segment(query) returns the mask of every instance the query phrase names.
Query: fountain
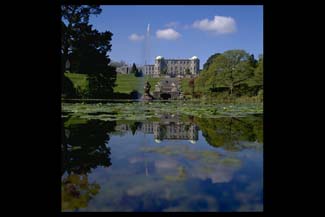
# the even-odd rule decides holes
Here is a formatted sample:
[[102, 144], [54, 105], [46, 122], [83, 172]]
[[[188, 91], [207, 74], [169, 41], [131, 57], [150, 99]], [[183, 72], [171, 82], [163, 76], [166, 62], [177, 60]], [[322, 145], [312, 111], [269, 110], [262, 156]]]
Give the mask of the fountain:
[[[150, 52], [150, 45], [149, 47], [150, 39], [150, 24], [148, 24], [145, 38], [145, 50], [144, 65], [148, 64], [150, 57], [149, 50]], [[155, 98], [150, 94], [150, 90], [151, 86], [148, 80], [144, 86], [144, 93], [142, 97], [141, 96], [141, 100], [145, 101], [152, 100]]]

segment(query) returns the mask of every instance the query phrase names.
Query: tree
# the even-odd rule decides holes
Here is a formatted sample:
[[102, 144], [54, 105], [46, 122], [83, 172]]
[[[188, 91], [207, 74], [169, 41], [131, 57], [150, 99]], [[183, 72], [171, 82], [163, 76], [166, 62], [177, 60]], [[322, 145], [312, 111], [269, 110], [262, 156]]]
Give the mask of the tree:
[[136, 130], [143, 124], [140, 122], [132, 122], [134, 123], [130, 124], [130, 128], [133, 136], [134, 134], [135, 136]]
[[212, 55], [211, 55], [203, 66], [203, 70], [208, 70], [209, 68], [209, 67], [217, 56], [222, 55], [220, 53], [216, 53]]
[[188, 82], [190, 89], [191, 87], [191, 93], [193, 98], [194, 92], [195, 82], [194, 78], [192, 78], [189, 80], [189, 84]]
[[67, 57], [70, 59], [71, 67], [71, 71], [81, 73], [88, 74], [89, 90], [89, 97], [96, 98], [111, 98], [113, 95], [113, 87], [115, 86], [116, 76], [116, 72], [115, 67], [109, 66], [110, 60], [107, 53], [111, 50], [112, 33], [108, 31], [101, 33], [94, 29], [88, 23], [90, 14], [98, 15], [102, 12], [99, 6], [61, 6], [62, 14], [62, 19], [61, 23], [62, 29], [62, 45], [61, 49], [62, 57], [62, 61], [66, 61]]
[[253, 54], [251, 56], [250, 54], [249, 61], [250, 65], [254, 68], [256, 68], [258, 62], [255, 58]]
[[76, 35], [76, 30], [78, 29], [78, 25], [83, 24], [88, 24], [89, 19], [90, 15], [97, 15], [101, 13], [102, 9], [98, 6], [90, 5], [92, 6], [86, 5], [62, 5], [61, 8], [61, 13], [62, 17], [61, 22], [61, 53], [63, 60], [64, 64], [67, 61], [74, 45]]
[[136, 63], [133, 63], [130, 73], [130, 74], [134, 74], [134, 76], [137, 72], [138, 74], [138, 70], [135, 64]]
[[73, 117], [65, 120], [62, 124], [62, 155], [62, 174], [66, 173], [71, 174], [71, 173], [78, 174], [86, 174], [90, 172], [99, 166], [109, 167], [111, 165], [110, 156], [110, 148], [106, 146], [110, 139], [109, 133], [115, 131], [116, 122], [105, 122], [97, 120], [92, 120], [81, 122], [83, 120]]
[[203, 69], [200, 73], [195, 82], [196, 82], [196, 84], [197, 90], [207, 92], [213, 91], [216, 89], [218, 82], [217, 84], [216, 73], [216, 58], [221, 55], [220, 53], [216, 53], [212, 55], [211, 55], [206, 62], [203, 67]]
[[69, 118], [63, 118], [62, 125], [62, 143], [61, 147], [62, 155], [62, 168], [61, 173], [62, 177], [61, 190], [61, 194], [62, 210], [73, 210], [87, 207], [89, 200], [99, 192], [100, 188], [99, 184], [89, 182], [88, 175], [91, 171], [99, 166], [107, 167], [111, 166], [110, 153], [111, 155], [110, 149], [107, 145], [110, 139], [109, 133], [115, 131], [116, 122], [106, 122], [95, 120], [87, 120], [74, 117]]
[[108, 32], [100, 33], [96, 30], [92, 30], [91, 25], [87, 25], [81, 24], [85, 26], [80, 28], [80, 33], [77, 39], [75, 46], [71, 55], [72, 64], [71, 67], [74, 72], [83, 73], [88, 74], [89, 90], [89, 97], [94, 98], [111, 98], [113, 95], [113, 89], [115, 85], [116, 77], [116, 68], [109, 65], [110, 61], [107, 52], [111, 50], [111, 46], [110, 42], [112, 37], [112, 33]]
[[135, 73], [135, 77], [142, 77], [143, 75], [143, 73], [141, 69], [139, 70]]
[[251, 86], [261, 86], [263, 89], [263, 72], [264, 74], [263, 69], [263, 56], [261, 56], [257, 64], [257, 66], [254, 71], [254, 76], [251, 78], [250, 83]]
[[89, 89], [89, 97], [94, 98], [102, 99], [113, 98], [114, 94], [114, 89], [116, 78], [116, 69], [115, 67], [107, 66], [107, 69], [97, 73], [95, 73], [88, 75]]
[[76, 174], [70, 174], [62, 180], [61, 189], [61, 197], [62, 211], [73, 211], [77, 210], [81, 208], [86, 208], [88, 205], [89, 200], [99, 193], [100, 187], [100, 185], [95, 182], [91, 183], [90, 183], [88, 179], [88, 175], [80, 174], [82, 175]]
[[[209, 145], [216, 147], [222, 147], [227, 150], [241, 150], [245, 148], [245, 143], [241, 142], [243, 141], [250, 142], [251, 144], [256, 141], [263, 144], [263, 118], [259, 117], [246, 117], [238, 118], [232, 117], [213, 119], [204, 119], [195, 117], [194, 121], [199, 127], [202, 133]], [[258, 147], [261, 144], [254, 144]]]
[[71, 60], [71, 69], [73, 72], [85, 74], [97, 73], [107, 67], [110, 62], [107, 53], [111, 51], [111, 47], [112, 33], [108, 31], [100, 33], [96, 30], [92, 29], [92, 26], [87, 24], [80, 24], [75, 32], [76, 36], [73, 38], [75, 39], [73, 49], [72, 47], [72, 52], [69, 56]]
[[215, 72], [216, 74], [216, 82], [217, 82], [228, 87], [230, 91], [230, 95], [232, 95], [234, 87], [244, 83], [253, 76], [253, 68], [250, 63], [249, 59], [250, 57], [248, 53], [243, 50], [230, 50], [225, 52], [221, 55], [217, 56], [215, 60], [216, 66]]

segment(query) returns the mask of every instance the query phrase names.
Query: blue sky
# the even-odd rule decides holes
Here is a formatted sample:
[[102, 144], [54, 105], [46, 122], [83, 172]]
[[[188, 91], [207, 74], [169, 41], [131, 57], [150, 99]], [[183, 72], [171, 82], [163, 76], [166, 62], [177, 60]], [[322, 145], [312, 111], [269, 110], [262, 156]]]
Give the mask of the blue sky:
[[[144, 64], [145, 59], [149, 59], [149, 64], [153, 64], [156, 56], [160, 55], [166, 58], [189, 58], [195, 55], [199, 57], [200, 61], [200, 69], [212, 54], [232, 49], [243, 49], [257, 57], [263, 53], [263, 6], [246, 5], [238, 6], [219, 6], [215, 5], [209, 6], [166, 6], [116, 6], [112, 5], [110, 6], [102, 6], [102, 14], [90, 17], [90, 23], [95, 28], [102, 32], [108, 30], [113, 33], [112, 44], [112, 50], [109, 54], [110, 58], [115, 61], [125, 60], [128, 63]], [[149, 40], [146, 36], [147, 24], [150, 24], [150, 35]]]

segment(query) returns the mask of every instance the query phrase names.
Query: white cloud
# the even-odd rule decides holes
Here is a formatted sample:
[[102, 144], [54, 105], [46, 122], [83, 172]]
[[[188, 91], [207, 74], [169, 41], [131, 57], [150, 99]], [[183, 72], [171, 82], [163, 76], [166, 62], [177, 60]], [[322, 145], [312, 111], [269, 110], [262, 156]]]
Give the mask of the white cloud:
[[178, 22], [172, 21], [174, 22], [170, 22], [164, 25], [167, 27], [171, 27], [175, 28], [179, 26], [179, 22]]
[[173, 29], [171, 28], [167, 28], [169, 29], [157, 30], [156, 34], [157, 38], [171, 40], [179, 39], [178, 38], [182, 35]]
[[235, 20], [231, 17], [217, 16], [215, 16], [213, 20], [209, 21], [211, 20], [206, 19], [195, 21], [192, 26], [195, 28], [205, 31], [210, 31], [219, 34], [223, 34], [232, 33], [236, 31], [236, 24]]
[[144, 36], [142, 35], [138, 35], [134, 33], [129, 36], [129, 40], [134, 41], [140, 41], [144, 39]]

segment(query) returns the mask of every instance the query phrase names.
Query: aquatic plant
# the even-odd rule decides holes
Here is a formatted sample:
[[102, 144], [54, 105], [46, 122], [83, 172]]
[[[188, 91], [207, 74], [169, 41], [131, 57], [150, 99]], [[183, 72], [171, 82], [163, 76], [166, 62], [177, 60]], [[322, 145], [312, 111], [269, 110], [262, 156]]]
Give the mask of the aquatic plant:
[[147, 120], [151, 118], [159, 118], [162, 113], [176, 113], [180, 115], [185, 115], [203, 118], [237, 117], [242, 117], [254, 114], [263, 114], [263, 104], [259, 103], [241, 104], [218, 104], [214, 103], [206, 104], [208, 103], [178, 102], [154, 102], [145, 104], [140, 102], [126, 102], [124, 103], [100, 103], [94, 104], [72, 103], [62, 103], [62, 111], [67, 117], [67, 114], [85, 119], [96, 119], [105, 121], [122, 120], [129, 120], [140, 121]]

